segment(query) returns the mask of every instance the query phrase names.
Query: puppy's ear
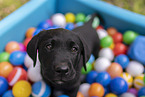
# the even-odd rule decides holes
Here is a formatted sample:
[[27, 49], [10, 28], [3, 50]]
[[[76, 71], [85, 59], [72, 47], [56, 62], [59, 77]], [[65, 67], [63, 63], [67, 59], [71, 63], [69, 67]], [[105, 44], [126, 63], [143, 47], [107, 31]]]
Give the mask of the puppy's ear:
[[30, 41], [27, 46], [27, 51], [28, 55], [32, 58], [33, 62], [33, 66], [35, 67], [37, 58], [37, 52], [39, 39], [38, 35], [35, 35]]

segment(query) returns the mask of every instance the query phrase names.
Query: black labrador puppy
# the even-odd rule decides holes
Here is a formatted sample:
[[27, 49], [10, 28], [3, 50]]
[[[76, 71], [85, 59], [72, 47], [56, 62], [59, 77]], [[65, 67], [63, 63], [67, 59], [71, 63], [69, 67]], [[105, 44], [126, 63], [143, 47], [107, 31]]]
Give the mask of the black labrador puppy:
[[100, 44], [99, 38], [94, 28], [92, 28], [92, 23], [94, 19], [97, 15], [95, 14], [93, 15], [92, 15], [91, 19], [82, 26], [78, 27], [71, 31], [61, 28], [48, 30], [42, 31], [37, 35], [32, 38], [27, 47], [27, 51], [28, 55], [32, 58], [34, 62], [34, 66], [35, 66], [37, 54], [37, 50], [38, 50], [38, 54], [41, 65], [41, 73], [43, 78], [45, 82], [51, 86], [52, 90], [51, 97], [57, 97], [58, 95], [65, 94], [69, 96], [70, 97], [76, 97], [80, 83], [80, 72], [83, 65], [85, 70], [86, 70], [86, 63], [90, 57], [91, 53], [92, 54], [97, 58], [98, 53], [100, 46], [99, 42]]

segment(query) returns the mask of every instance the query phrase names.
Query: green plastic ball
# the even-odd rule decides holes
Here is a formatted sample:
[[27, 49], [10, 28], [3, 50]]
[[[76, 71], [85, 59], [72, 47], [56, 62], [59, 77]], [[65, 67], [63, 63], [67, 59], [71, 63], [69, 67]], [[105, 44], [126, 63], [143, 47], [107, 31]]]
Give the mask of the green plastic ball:
[[92, 63], [91, 65], [88, 61], [86, 64], [86, 70], [87, 68], [86, 72], [83, 66], [82, 68], [81, 71], [82, 74], [88, 74], [92, 69]]
[[4, 52], [0, 54], [0, 62], [8, 62], [9, 60], [9, 58], [10, 54], [6, 52]]
[[76, 14], [76, 22], [85, 22], [85, 15], [83, 13], [80, 13]]
[[136, 32], [132, 31], [128, 30], [130, 31], [126, 31], [123, 35], [123, 42], [127, 44], [131, 44], [136, 38], [138, 35]]
[[101, 39], [101, 47], [103, 48], [110, 47], [113, 42], [113, 40], [111, 36], [107, 36]]

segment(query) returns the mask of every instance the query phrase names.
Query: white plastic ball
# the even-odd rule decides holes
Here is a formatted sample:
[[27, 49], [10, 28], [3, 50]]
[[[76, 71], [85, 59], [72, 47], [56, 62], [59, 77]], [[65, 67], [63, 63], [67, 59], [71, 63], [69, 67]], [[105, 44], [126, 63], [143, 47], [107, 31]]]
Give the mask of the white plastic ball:
[[27, 53], [24, 60], [24, 64], [28, 69], [32, 64], [33, 66], [33, 61]]
[[102, 48], [99, 53], [99, 57], [104, 57], [110, 60], [111, 61], [113, 61], [114, 57], [114, 55], [113, 51], [109, 48]]
[[126, 69], [126, 70], [130, 75], [134, 77], [138, 76], [144, 72], [144, 69], [143, 64], [140, 63], [136, 61], [130, 61]]
[[54, 26], [55, 25], [61, 27], [65, 27], [66, 23], [66, 20], [64, 15], [60, 13], [56, 13], [58, 14], [54, 14], [51, 19]]
[[97, 59], [96, 60], [94, 64], [94, 68], [97, 72], [101, 72], [106, 71], [109, 66], [111, 65], [111, 61], [108, 59], [104, 57], [100, 57]]
[[136, 97], [134, 94], [130, 93], [123, 93], [123, 94], [118, 97]]
[[97, 33], [99, 37], [99, 39], [101, 39], [107, 36], [108, 34], [106, 30], [102, 29], [98, 29], [97, 32]]
[[84, 83], [80, 85], [79, 90], [84, 96], [85, 97], [89, 97], [88, 93], [89, 87], [90, 89], [90, 84], [88, 83]]
[[40, 63], [41, 62], [37, 61], [35, 67], [33, 67], [33, 65], [29, 68], [27, 72], [28, 76], [28, 77], [32, 82], [36, 82], [42, 80], [41, 71], [40, 67]]

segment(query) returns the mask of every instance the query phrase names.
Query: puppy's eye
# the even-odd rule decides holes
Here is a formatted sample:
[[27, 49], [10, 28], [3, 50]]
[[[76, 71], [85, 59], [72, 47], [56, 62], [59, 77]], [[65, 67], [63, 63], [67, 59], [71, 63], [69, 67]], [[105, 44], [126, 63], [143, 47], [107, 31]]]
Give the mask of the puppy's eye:
[[76, 47], [72, 47], [71, 51], [72, 49], [72, 52], [77, 52], [78, 50], [78, 48]]
[[52, 48], [52, 44], [49, 44], [46, 46], [48, 50], [51, 50]]

